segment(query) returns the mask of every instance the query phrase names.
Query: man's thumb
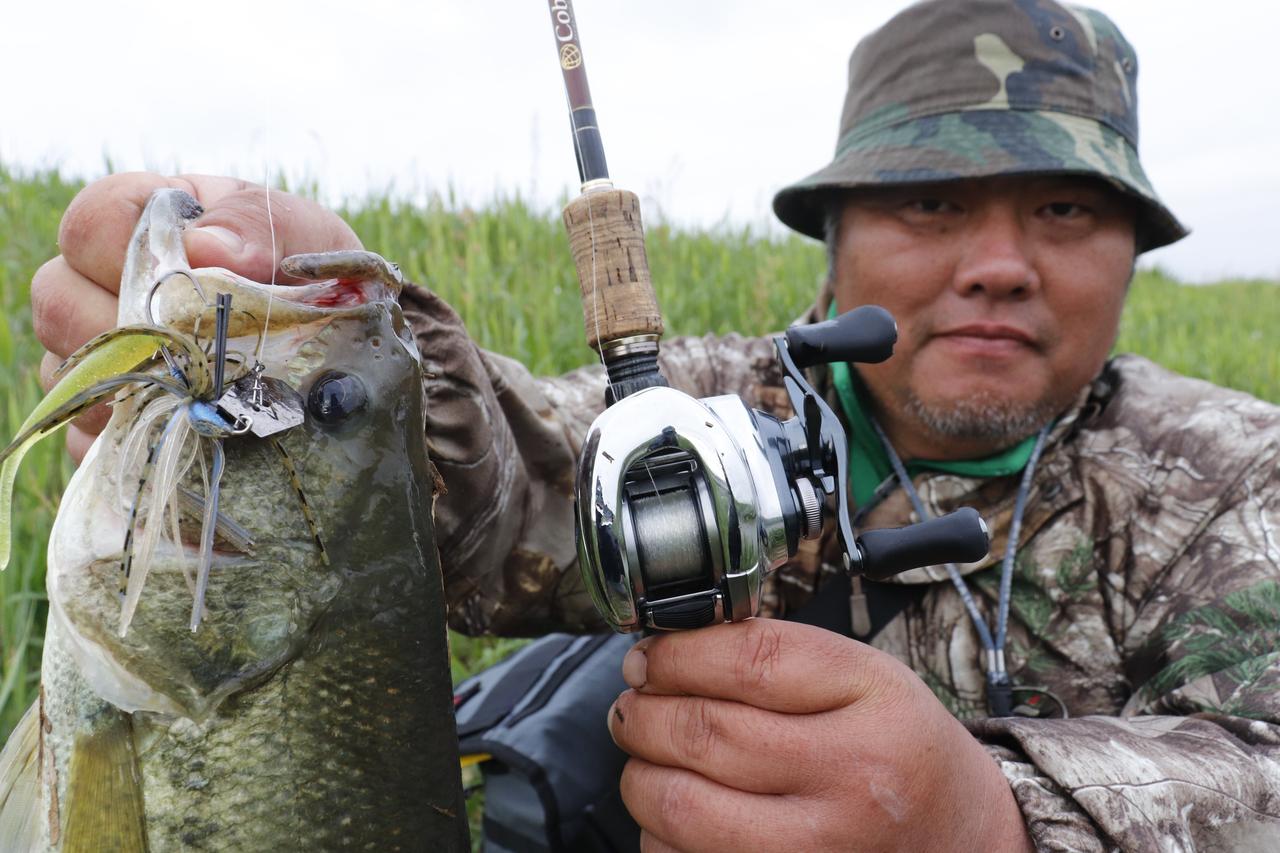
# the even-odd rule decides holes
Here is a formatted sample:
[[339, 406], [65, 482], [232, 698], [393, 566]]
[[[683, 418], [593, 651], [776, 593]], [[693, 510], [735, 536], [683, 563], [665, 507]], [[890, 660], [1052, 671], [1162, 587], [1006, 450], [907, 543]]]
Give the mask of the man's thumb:
[[193, 266], [229, 266], [239, 259], [245, 248], [245, 239], [241, 234], [221, 225], [206, 225], [193, 228], [188, 234], [187, 245], [189, 256], [198, 254], [210, 259], [222, 256], [227, 262], [214, 264], [193, 262]]
[[187, 233], [186, 244], [188, 259], [193, 267], [224, 267], [255, 281], [289, 280], [275, 272], [280, 260], [291, 254], [360, 248], [360, 241], [340, 217], [312, 201], [275, 190], [271, 190], [271, 203], [268, 209], [266, 189], [253, 187], [228, 194], [207, 205], [204, 213]]

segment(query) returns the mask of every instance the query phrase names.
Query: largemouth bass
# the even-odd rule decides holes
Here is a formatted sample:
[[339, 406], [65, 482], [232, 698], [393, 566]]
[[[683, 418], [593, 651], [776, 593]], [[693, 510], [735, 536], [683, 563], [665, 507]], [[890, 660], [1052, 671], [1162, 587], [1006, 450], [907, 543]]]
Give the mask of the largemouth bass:
[[[41, 694], [0, 755], [0, 848], [5, 851], [266, 850], [462, 850], [468, 847], [451, 699], [443, 591], [432, 522], [433, 472], [426, 454], [420, 360], [396, 300], [402, 282], [395, 267], [364, 251], [295, 256], [281, 266], [312, 284], [273, 288], [220, 269], [190, 269], [181, 232], [202, 210], [185, 192], [161, 189], [146, 206], [131, 242], [120, 293], [120, 327], [71, 358], [61, 381], [9, 451], [0, 478], [0, 526], [8, 524], [13, 469], [23, 447], [98, 400], [114, 400], [112, 419], [68, 485], [50, 539], [48, 567], [50, 614], [44, 647]], [[0, 536], [0, 561], [7, 560], [8, 534]]]

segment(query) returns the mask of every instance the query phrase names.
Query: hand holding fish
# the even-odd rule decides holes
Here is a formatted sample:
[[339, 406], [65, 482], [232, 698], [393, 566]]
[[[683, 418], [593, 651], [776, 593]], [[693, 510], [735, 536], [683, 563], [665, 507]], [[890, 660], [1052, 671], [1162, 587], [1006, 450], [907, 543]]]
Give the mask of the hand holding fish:
[[[31, 293], [34, 331], [47, 351], [40, 370], [46, 391], [55, 384], [54, 372], [62, 361], [86, 342], [116, 325], [118, 294], [129, 240], [145, 204], [155, 190], [167, 186], [189, 192], [205, 209], [195, 226], [184, 230], [184, 244], [192, 267], [220, 267], [257, 281], [270, 281], [281, 259], [296, 254], [361, 248], [361, 241], [339, 216], [313, 201], [273, 189], [271, 218], [266, 215], [267, 193], [262, 186], [232, 178], [192, 175], [169, 177], [148, 173], [125, 173], [98, 180], [80, 192], [64, 214], [59, 231], [60, 255], [43, 265], [32, 280]], [[78, 463], [107, 422], [108, 409], [100, 405], [79, 418], [69, 429], [67, 444]], [[277, 274], [276, 283], [290, 283], [296, 280]]]
[[[47, 350], [40, 374], [46, 391], [56, 383], [55, 370], [70, 353], [117, 324], [118, 296], [131, 235], [151, 193], [160, 188], [177, 188], [192, 195], [205, 211], [180, 233], [191, 268], [225, 269], [251, 280], [284, 284], [301, 282], [279, 269], [280, 260], [291, 255], [361, 248], [361, 241], [338, 215], [311, 200], [272, 189], [269, 219], [266, 188], [237, 179], [194, 175], [169, 177], [148, 173], [110, 175], [89, 185], [79, 193], [63, 216], [58, 240], [62, 254], [40, 267], [31, 285], [34, 331]], [[493, 483], [504, 479], [502, 464], [514, 442], [490, 377], [492, 371], [515, 370], [515, 363], [497, 357], [483, 358], [454, 309], [428, 288], [405, 288], [399, 298], [424, 355], [428, 375], [448, 378], [425, 383], [427, 434], [435, 469], [449, 482], [449, 494], [436, 503], [436, 525], [451, 568], [477, 563], [496, 564], [513, 543], [501, 536], [473, 534], [472, 518], [492, 510]], [[100, 404], [70, 423], [66, 444], [78, 463], [107, 423], [109, 407]], [[546, 434], [559, 435], [560, 427], [549, 420]], [[455, 619], [477, 618], [457, 608]], [[456, 572], [459, 581], [474, 588], [475, 582]], [[517, 486], [506, 499], [521, 500]], [[566, 456], [555, 464], [570, 465], [573, 458]]]

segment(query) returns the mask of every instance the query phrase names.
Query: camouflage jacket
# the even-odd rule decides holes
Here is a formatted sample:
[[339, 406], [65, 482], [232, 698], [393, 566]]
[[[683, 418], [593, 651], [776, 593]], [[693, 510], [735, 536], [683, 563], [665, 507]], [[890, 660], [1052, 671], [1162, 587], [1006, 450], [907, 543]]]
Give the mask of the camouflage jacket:
[[[871, 641], [907, 663], [986, 746], [1009, 780], [1039, 850], [1203, 850], [1280, 849], [1280, 409], [1239, 393], [1178, 376], [1136, 356], [1112, 359], [1052, 431], [1034, 478], [1018, 551], [1009, 626], [1008, 668], [1017, 684], [1046, 686], [1065, 701], [1071, 719], [985, 718], [982, 649], [956, 590], [940, 570], [915, 570], [894, 579], [919, 593]], [[454, 628], [471, 633], [537, 634], [551, 629], [592, 630], [601, 627], [578, 576], [572, 529], [572, 474], [581, 437], [603, 403], [601, 370], [585, 368], [556, 379], [535, 379], [517, 362], [477, 350], [448, 306], [421, 290], [406, 297], [407, 314], [426, 358], [430, 446], [447, 491], [437, 503], [438, 536]], [[768, 340], [729, 336], [665, 341], [662, 367], [673, 385], [695, 396], [738, 392], [753, 406], [785, 415], [786, 404]], [[935, 514], [973, 505], [993, 527], [993, 557], [962, 569], [988, 622], [994, 622], [998, 578], [1018, 477], [978, 479], [933, 472], [914, 481], [923, 501]], [[829, 534], [769, 578], [764, 614], [786, 617], [839, 575]], [[887, 489], [860, 521], [864, 528], [899, 526], [914, 519], [902, 489]]]

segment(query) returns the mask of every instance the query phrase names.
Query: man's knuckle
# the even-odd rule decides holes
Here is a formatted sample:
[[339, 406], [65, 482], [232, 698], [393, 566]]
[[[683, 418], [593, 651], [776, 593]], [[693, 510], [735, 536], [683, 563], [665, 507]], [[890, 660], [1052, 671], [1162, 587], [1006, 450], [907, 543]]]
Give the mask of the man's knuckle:
[[677, 704], [673, 716], [673, 743], [685, 758], [696, 763], [703, 761], [715, 753], [720, 736], [717, 718], [710, 704], [704, 700], [695, 698], [683, 698]]
[[692, 792], [684, 774], [671, 769], [631, 759], [625, 765], [620, 782], [620, 790], [624, 803], [640, 826], [663, 836], [669, 836], [672, 829], [686, 819], [693, 800]]
[[846, 664], [840, 671], [845, 673], [846, 705], [855, 702], [873, 704], [896, 701], [902, 694], [905, 686], [910, 685], [916, 677], [910, 669], [889, 655], [874, 651]]
[[83, 243], [91, 231], [90, 225], [94, 203], [98, 194], [96, 184], [87, 187], [75, 196], [64, 213], [60, 223], [57, 239], [59, 248], [65, 252], [67, 246], [74, 246]]
[[782, 656], [782, 638], [776, 627], [767, 624], [767, 620], [756, 620], [743, 634], [735, 665], [736, 677], [740, 687], [748, 693], [767, 689], [775, 682]]
[[63, 352], [66, 348], [67, 329], [71, 322], [75, 309], [74, 300], [68, 299], [58, 274], [63, 265], [61, 258], [55, 258], [41, 266], [33, 278], [30, 290], [33, 329], [39, 341], [50, 351]]
[[103, 221], [122, 216], [129, 222], [136, 220], [142, 209], [141, 202], [131, 196], [129, 191], [137, 181], [137, 176], [129, 174], [107, 176], [87, 186], [74, 197], [64, 213], [59, 227], [58, 238], [59, 248], [65, 255], [69, 247], [74, 250], [90, 243], [100, 231]]
[[107, 405], [99, 404], [94, 406], [74, 420], [73, 424], [87, 435], [97, 435], [105, 427], [111, 416], [111, 410]]
[[46, 351], [42, 357], [39, 369], [39, 381], [44, 391], [49, 391], [56, 383], [54, 379], [54, 374], [57, 368], [61, 363], [61, 359], [53, 353]]
[[654, 783], [661, 782], [658, 799], [659, 807], [657, 818], [659, 834], [669, 835], [672, 828], [691, 821], [691, 814], [697, 809], [698, 799], [694, 794], [690, 778], [687, 774], [673, 771], [664, 774], [661, 780], [657, 779], [655, 774]]

